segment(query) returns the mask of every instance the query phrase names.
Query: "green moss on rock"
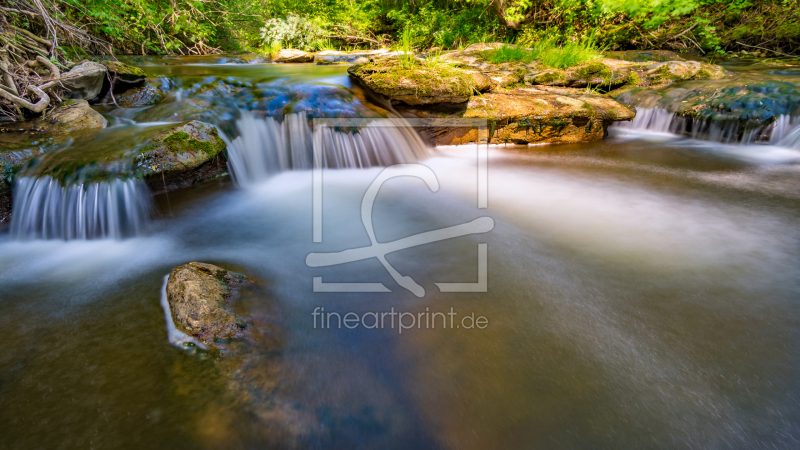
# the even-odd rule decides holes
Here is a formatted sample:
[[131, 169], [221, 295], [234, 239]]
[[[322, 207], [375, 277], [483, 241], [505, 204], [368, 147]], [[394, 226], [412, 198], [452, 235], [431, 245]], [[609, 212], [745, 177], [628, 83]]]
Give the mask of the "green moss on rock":
[[117, 76], [127, 80], [137, 80], [146, 76], [145, 72], [137, 67], [117, 61], [106, 61], [102, 62], [110, 73], [115, 73]]
[[156, 174], [167, 174], [194, 169], [215, 157], [226, 148], [226, 144], [219, 136], [215, 127], [198, 121], [191, 121], [153, 137], [151, 142], [138, 151], [135, 157], [137, 171], [146, 177]]
[[455, 67], [447, 63], [424, 63], [414, 59], [407, 61], [397, 59], [381, 58], [366, 64], [349, 67], [348, 71], [352, 76], [362, 81], [367, 87], [392, 99], [411, 105], [438, 103], [462, 103], [467, 101], [475, 90], [484, 91], [491, 87], [491, 81], [484, 75]]
[[65, 185], [74, 183], [102, 181], [111, 177], [120, 178], [157, 178], [160, 182], [164, 176], [184, 174], [188, 177], [198, 168], [218, 156], [227, 147], [214, 126], [198, 121], [191, 121], [181, 124], [163, 125], [142, 130], [134, 128], [127, 130], [119, 130], [113, 133], [100, 130], [88, 130], [71, 135], [75, 142], [65, 149], [47, 153], [37, 160], [30, 163], [25, 173], [33, 176], [50, 176]]

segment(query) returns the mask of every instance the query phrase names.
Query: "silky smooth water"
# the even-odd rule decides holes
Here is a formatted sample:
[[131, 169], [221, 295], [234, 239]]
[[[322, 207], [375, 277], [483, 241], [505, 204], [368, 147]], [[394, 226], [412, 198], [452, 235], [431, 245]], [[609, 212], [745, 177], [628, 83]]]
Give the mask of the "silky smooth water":
[[[441, 188], [434, 194], [421, 180], [407, 177], [388, 180], [378, 195], [372, 214], [377, 241], [385, 242], [487, 216], [496, 222], [493, 231], [389, 253], [387, 261], [427, 289], [423, 299], [398, 286], [376, 258], [322, 269], [305, 265], [307, 253], [339, 251], [371, 244], [360, 216], [362, 196], [382, 168], [324, 170], [321, 243], [312, 242], [312, 171], [294, 169], [239, 188], [229, 181], [218, 181], [157, 197], [153, 231], [133, 239], [76, 241], [45, 240], [17, 241], [6, 232], [0, 236], [0, 332], [5, 345], [0, 360], [0, 447], [91, 448], [283, 448], [295, 445], [316, 448], [795, 448], [800, 437], [800, 226], [800, 152], [776, 147], [730, 145], [615, 130], [609, 138], [592, 144], [547, 146], [492, 146], [489, 152], [488, 209], [477, 209], [475, 147], [437, 147], [422, 163], [434, 170]], [[230, 391], [230, 381], [214, 359], [171, 346], [160, 302], [164, 277], [173, 266], [191, 261], [216, 263], [262, 280], [265, 288], [246, 297], [248, 312], [273, 311], [285, 333], [279, 350], [258, 355], [277, 384], [255, 388], [246, 407]], [[489, 319], [486, 329], [315, 328], [312, 313], [319, 307], [342, 314], [378, 311], [474, 313]], [[488, 243], [488, 288], [486, 293], [440, 293], [435, 282], [477, 282], [478, 243]], [[391, 293], [314, 293], [314, 276], [329, 282], [381, 282]], [[290, 433], [275, 427], [276, 421], [301, 430]]]

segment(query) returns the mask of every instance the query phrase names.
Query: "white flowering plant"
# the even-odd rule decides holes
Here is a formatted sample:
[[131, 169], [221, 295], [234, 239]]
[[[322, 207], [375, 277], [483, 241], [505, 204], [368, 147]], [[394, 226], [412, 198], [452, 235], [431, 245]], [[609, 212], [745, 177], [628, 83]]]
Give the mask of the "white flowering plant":
[[317, 40], [324, 34], [323, 29], [314, 22], [308, 19], [294, 14], [290, 14], [284, 18], [274, 18], [267, 21], [261, 29], [261, 36], [265, 44], [269, 48], [297, 48], [303, 50], [308, 50], [312, 48]]

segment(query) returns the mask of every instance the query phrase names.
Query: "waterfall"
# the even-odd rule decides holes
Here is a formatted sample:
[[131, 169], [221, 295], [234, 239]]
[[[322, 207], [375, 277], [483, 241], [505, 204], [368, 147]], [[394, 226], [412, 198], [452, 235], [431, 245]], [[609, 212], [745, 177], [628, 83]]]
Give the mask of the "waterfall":
[[664, 108], [657, 107], [653, 108], [637, 108], [635, 118], [629, 122], [615, 122], [612, 127], [621, 129], [634, 130], [651, 131], [655, 132], [668, 133], [672, 132], [671, 128], [675, 115]]
[[66, 240], [79, 239], [110, 238], [118, 239], [139, 235], [144, 229], [151, 213], [151, 198], [145, 183], [141, 180], [134, 179], [124, 180], [116, 179], [100, 182], [62, 186], [58, 181], [46, 176], [41, 178], [22, 177], [17, 180], [14, 195], [11, 235], [17, 239], [62, 239]]
[[770, 137], [770, 143], [779, 146], [789, 148], [800, 148], [800, 116], [795, 116], [781, 115], [776, 121], [773, 127], [772, 133]]
[[[769, 134], [769, 144], [785, 146], [794, 142], [794, 146], [800, 144], [800, 118], [786, 115], [779, 116], [773, 124], [767, 127], [741, 125], [739, 121], [734, 120], [718, 122], [709, 120], [694, 120], [678, 116], [661, 107], [652, 108], [638, 108], [635, 118], [629, 122], [617, 122], [611, 127], [622, 130], [636, 130], [689, 136], [695, 139], [701, 139], [730, 144], [747, 144], [755, 142], [762, 134]], [[794, 135], [794, 141], [787, 141]]]
[[776, 145], [782, 147], [793, 149], [800, 149], [800, 124], [798, 124], [792, 131], [787, 133], [782, 139], [775, 144]]
[[245, 185], [260, 181], [277, 172], [291, 170], [313, 168], [313, 141], [320, 142], [324, 166], [330, 168], [360, 168], [414, 162], [427, 156], [427, 150], [417, 134], [409, 127], [398, 121], [398, 126], [393, 127], [381, 126], [371, 123], [353, 132], [321, 127], [313, 131], [305, 116], [297, 113], [286, 115], [282, 122], [272, 117], [261, 119], [244, 112], [235, 124], [239, 136], [232, 140], [227, 138], [229, 163], [232, 175], [237, 184]]

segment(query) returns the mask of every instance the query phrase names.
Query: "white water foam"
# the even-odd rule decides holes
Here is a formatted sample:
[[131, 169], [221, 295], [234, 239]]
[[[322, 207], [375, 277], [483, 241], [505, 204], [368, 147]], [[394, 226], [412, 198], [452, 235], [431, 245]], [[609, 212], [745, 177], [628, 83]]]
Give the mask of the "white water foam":
[[172, 318], [167, 293], [167, 287], [169, 275], [165, 275], [163, 281], [160, 303], [165, 315], [168, 339], [169, 343], [180, 348], [186, 348], [191, 345], [193, 345], [205, 350], [207, 349], [203, 344], [193, 337], [177, 329]]

